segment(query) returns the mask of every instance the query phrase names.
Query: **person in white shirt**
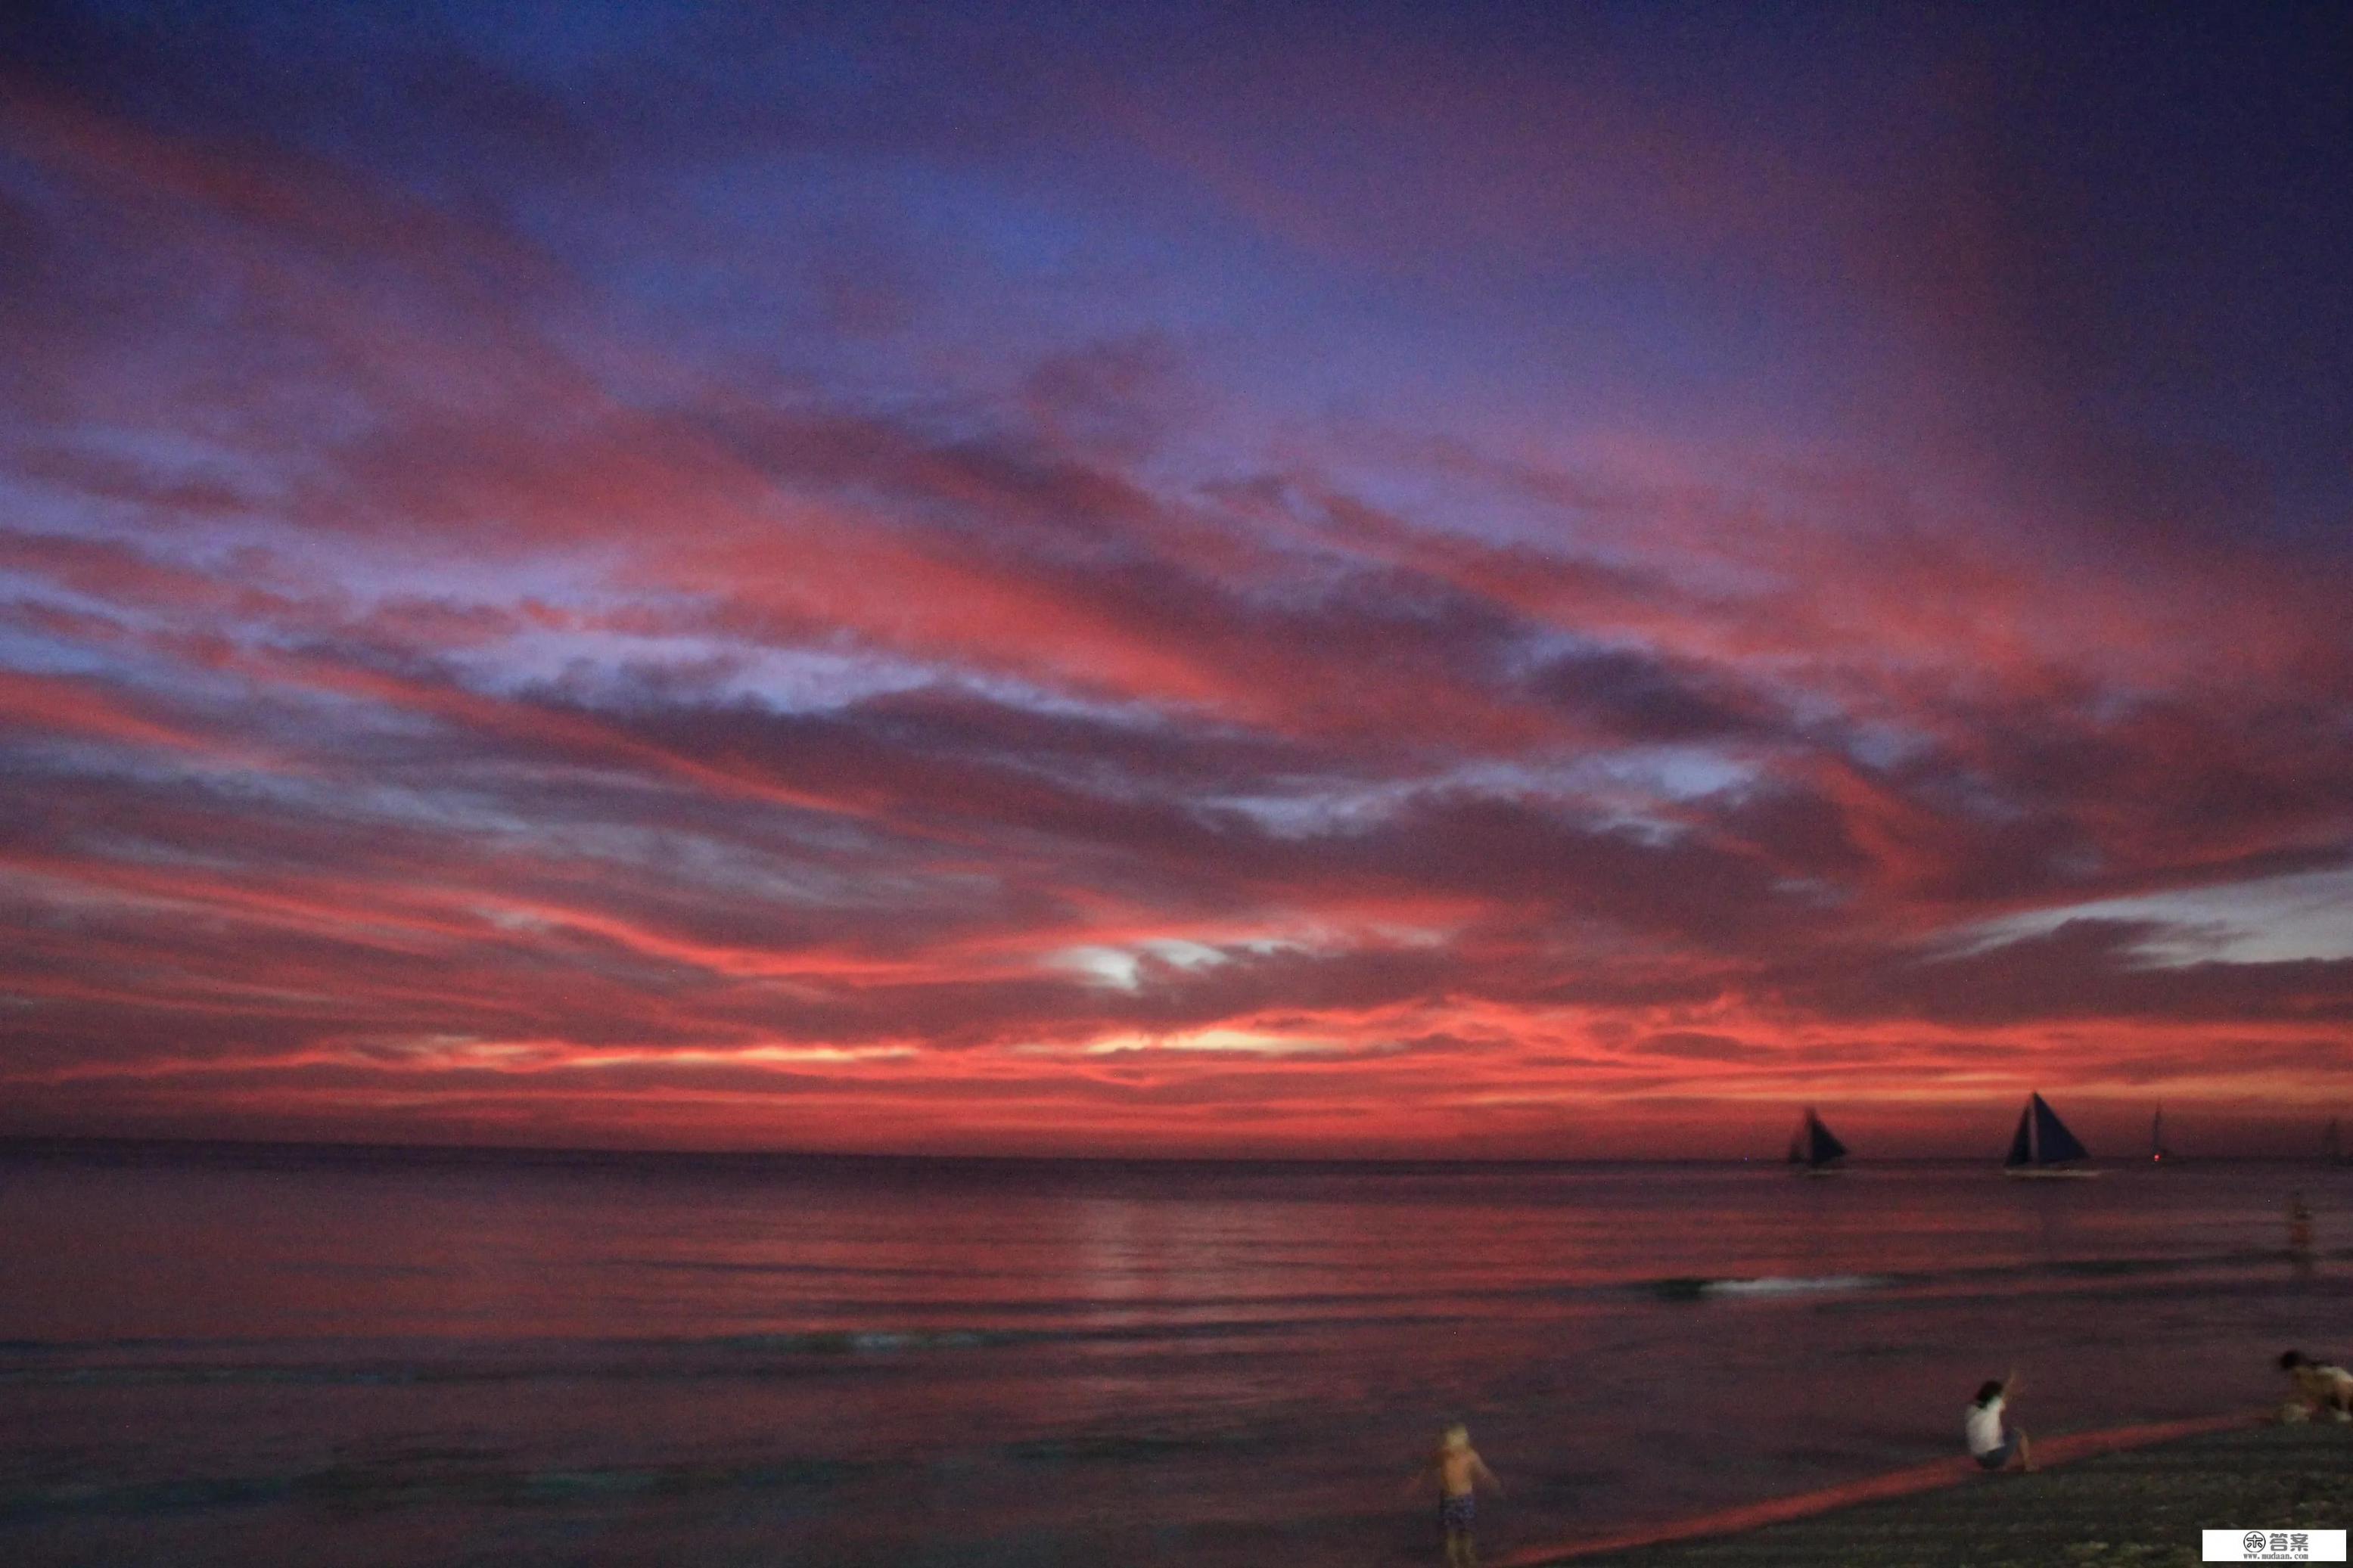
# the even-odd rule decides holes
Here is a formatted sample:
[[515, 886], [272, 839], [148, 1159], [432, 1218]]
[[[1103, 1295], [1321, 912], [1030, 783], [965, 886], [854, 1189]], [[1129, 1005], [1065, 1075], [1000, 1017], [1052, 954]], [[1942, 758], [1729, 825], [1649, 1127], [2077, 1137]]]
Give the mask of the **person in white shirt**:
[[2353, 1373], [2336, 1364], [2313, 1360], [2292, 1349], [2280, 1355], [2278, 1364], [2295, 1384], [2295, 1396], [2283, 1411], [2283, 1419], [2353, 1421]]
[[2000, 1471], [2014, 1462], [2021, 1470], [2032, 1471], [2029, 1437], [2023, 1428], [2013, 1426], [2005, 1433], [2003, 1416], [2007, 1404], [2020, 1384], [2014, 1369], [2002, 1380], [1984, 1383], [1965, 1414], [1965, 1433], [1969, 1454], [1983, 1469]]

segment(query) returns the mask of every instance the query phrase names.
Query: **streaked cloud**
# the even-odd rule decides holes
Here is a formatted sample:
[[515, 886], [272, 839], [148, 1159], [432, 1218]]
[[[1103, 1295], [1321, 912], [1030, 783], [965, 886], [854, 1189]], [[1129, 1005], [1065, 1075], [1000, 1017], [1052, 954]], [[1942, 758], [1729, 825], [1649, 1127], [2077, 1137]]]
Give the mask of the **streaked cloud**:
[[[2312, 200], [2337, 140], [2296, 17], [2251, 17], [2192, 63], [2165, 23], [1718, 19], [1704, 52], [1647, 13], [1381, 13], [1346, 39], [1297, 14], [1018, 12], [980, 31], [948, 16], [582, 15], [557, 40], [461, 9], [210, 12], [167, 37], [68, 5], [5, 23], [0, 128], [0, 1129], [995, 1149], [1539, 1152], [1769, 1147], [1789, 1099], [1843, 1100], [1905, 1146], [1961, 1146], [2026, 1086], [2076, 1091], [2091, 1131], [2147, 1095], [2224, 1144], [2280, 1102], [2335, 1104], [2353, 1078], [2353, 621], [2343, 613], [2352, 484], [2325, 420], [2348, 376], [2342, 205]], [[2151, 130], [2138, 153], [2106, 130], [2123, 107]]]

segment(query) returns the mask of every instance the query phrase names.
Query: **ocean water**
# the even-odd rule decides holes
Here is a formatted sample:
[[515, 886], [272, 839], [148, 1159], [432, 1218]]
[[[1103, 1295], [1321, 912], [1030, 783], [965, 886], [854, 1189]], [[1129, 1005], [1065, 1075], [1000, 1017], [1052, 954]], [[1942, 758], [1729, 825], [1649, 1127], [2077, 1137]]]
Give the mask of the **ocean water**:
[[[1748, 1165], [1314, 1166], [454, 1155], [373, 1152], [89, 1146], [0, 1151], [0, 1561], [26, 1564], [266, 1563], [1374, 1564], [1432, 1560], [1431, 1507], [1402, 1489], [1442, 1422], [1461, 1418], [1509, 1489], [1481, 1522], [1491, 1552], [1835, 1483], [1957, 1450], [1961, 1408], [1979, 1380], [2023, 1369], [2014, 1415], [2031, 1430], [2069, 1430], [2272, 1402], [2278, 1351], [2353, 1352], [2353, 1171], [2247, 1163], [2116, 1170], [2094, 1183], [2010, 1183], [1980, 1165], [1866, 1165], [1831, 1182]], [[2284, 1256], [2284, 1204], [2299, 1187], [2318, 1215], [2319, 1261], [2300, 1270]]]

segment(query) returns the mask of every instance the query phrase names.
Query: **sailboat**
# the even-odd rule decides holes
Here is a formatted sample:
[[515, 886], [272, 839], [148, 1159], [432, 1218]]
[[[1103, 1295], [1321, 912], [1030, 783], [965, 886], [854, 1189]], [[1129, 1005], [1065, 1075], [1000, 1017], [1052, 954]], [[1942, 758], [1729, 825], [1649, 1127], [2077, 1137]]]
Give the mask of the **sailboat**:
[[1842, 1163], [1849, 1151], [1829, 1130], [1812, 1108], [1809, 1107], [1799, 1126], [1792, 1139], [1788, 1156], [1795, 1173], [1809, 1176], [1826, 1176], [1842, 1173]]
[[2345, 1150], [2342, 1131], [2339, 1118], [2331, 1118], [2325, 1128], [2322, 1142], [2324, 1160], [2332, 1164], [2342, 1164], [2352, 1163]]
[[2159, 1105], [2153, 1115], [2151, 1136], [2151, 1163], [2162, 1164], [2173, 1156], [2165, 1141], [2162, 1109]]
[[2085, 1178], [2099, 1175], [2098, 1172], [2081, 1168], [2074, 1163], [2088, 1158], [2088, 1152], [2059, 1119], [2038, 1092], [2031, 1095], [2004, 1162], [2004, 1175], [2021, 1178]]

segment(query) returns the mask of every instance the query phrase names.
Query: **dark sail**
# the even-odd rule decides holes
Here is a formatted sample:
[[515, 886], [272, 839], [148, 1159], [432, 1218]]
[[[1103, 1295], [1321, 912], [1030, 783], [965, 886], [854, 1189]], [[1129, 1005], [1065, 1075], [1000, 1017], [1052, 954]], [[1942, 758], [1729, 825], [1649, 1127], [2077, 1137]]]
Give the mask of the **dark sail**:
[[2088, 1158], [2088, 1152], [2061, 1121], [2038, 1093], [2031, 1097], [2030, 1107], [2034, 1124], [2033, 1159], [2036, 1164], [2048, 1164]]
[[1809, 1107], [1791, 1139], [1787, 1157], [1788, 1163], [1810, 1170], [1821, 1170], [1834, 1165], [1847, 1155], [1848, 1150], [1824, 1125], [1813, 1109]]
[[2031, 1109], [2021, 1111], [2015, 1133], [2004, 1163], [2005, 1166], [2022, 1166], [2033, 1163], [2033, 1150], [2031, 1129]]
[[1849, 1151], [1827, 1128], [1810, 1108], [1807, 1115], [1807, 1133], [1808, 1141], [1807, 1163], [1815, 1166], [1822, 1166], [1843, 1159]]

